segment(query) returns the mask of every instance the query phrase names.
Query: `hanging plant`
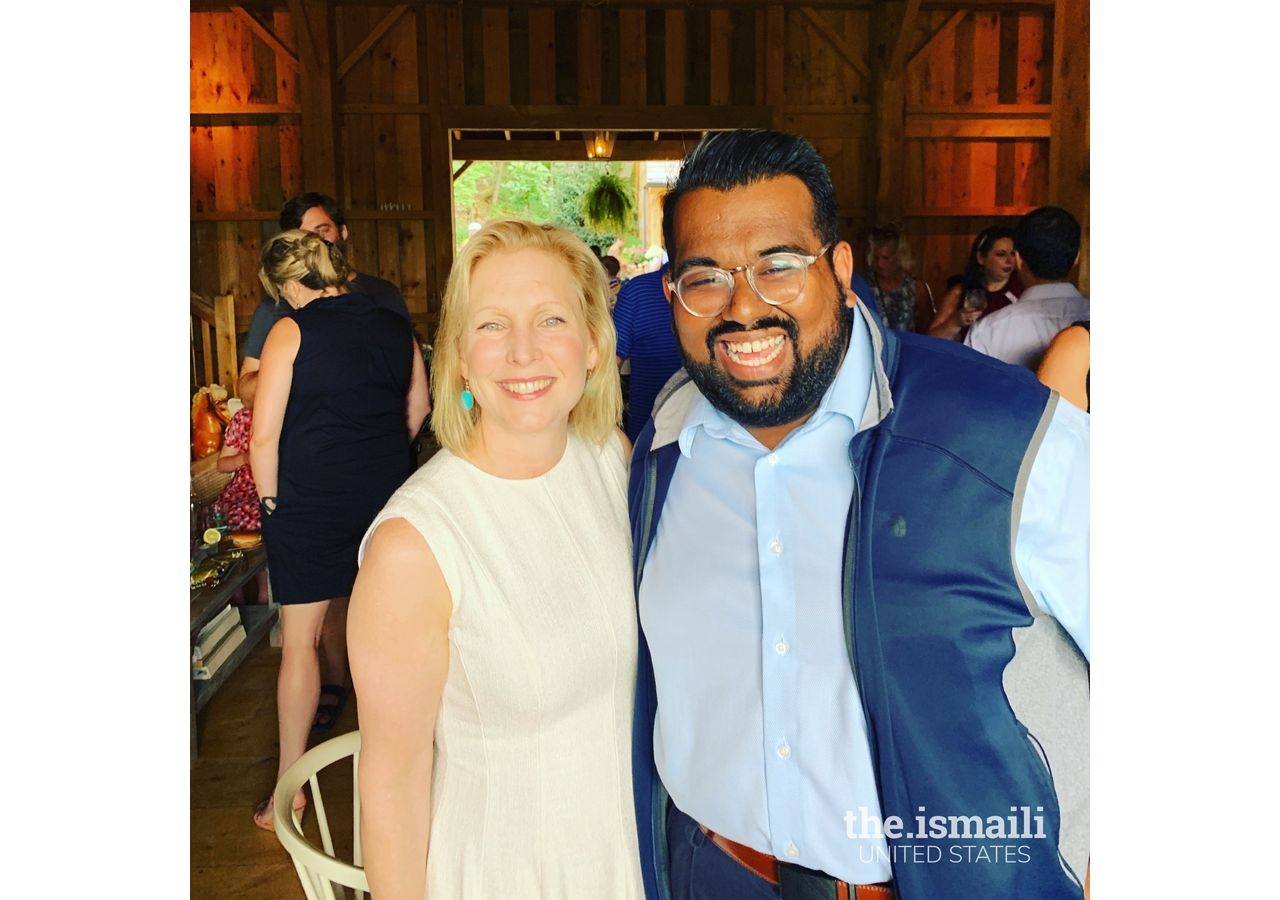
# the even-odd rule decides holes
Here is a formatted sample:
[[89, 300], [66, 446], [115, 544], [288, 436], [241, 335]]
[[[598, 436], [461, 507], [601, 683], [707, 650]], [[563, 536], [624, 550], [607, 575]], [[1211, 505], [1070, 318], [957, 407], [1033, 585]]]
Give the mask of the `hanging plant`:
[[583, 196], [582, 209], [585, 221], [593, 228], [601, 231], [611, 229], [621, 232], [630, 226], [634, 210], [634, 203], [627, 183], [608, 168], [592, 185]]

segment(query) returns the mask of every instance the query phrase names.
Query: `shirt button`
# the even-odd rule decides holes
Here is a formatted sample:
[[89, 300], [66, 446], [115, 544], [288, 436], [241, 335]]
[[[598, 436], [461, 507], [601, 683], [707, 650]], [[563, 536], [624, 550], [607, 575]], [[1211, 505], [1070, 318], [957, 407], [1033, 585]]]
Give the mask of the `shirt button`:
[[776, 555], [782, 554], [783, 549], [783, 544], [776, 538], [769, 544], [769, 549]]
[[767, 458], [770, 465], [776, 466], [779, 461], [776, 453], [770, 453]]
[[791, 749], [786, 741], [785, 741], [777, 746], [776, 751], [779, 758], [786, 760], [790, 758], [791, 754]]
[[797, 858], [800, 854], [799, 848], [793, 843], [789, 843], [785, 849], [784, 852], [787, 857], [792, 859]]
[[784, 639], [779, 639], [774, 646], [775, 652], [779, 655], [786, 655], [790, 647]]

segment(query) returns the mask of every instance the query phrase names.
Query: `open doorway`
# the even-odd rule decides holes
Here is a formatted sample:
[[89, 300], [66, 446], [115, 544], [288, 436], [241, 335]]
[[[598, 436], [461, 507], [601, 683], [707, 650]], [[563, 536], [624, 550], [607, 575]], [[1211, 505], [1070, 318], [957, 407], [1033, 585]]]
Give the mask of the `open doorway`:
[[[453, 234], [455, 251], [485, 222], [505, 215], [558, 224], [572, 231], [601, 254], [618, 258], [623, 280], [656, 269], [662, 263], [661, 200], [679, 163], [671, 161], [595, 161], [495, 160], [456, 164], [453, 188]], [[583, 208], [583, 199], [604, 173], [612, 174], [625, 186], [631, 212], [623, 225], [593, 223]]]
[[[507, 215], [563, 225], [601, 253], [618, 258], [623, 280], [660, 268], [664, 258], [661, 224], [661, 202], [684, 156], [702, 136], [702, 132], [486, 131], [451, 129], [453, 239], [455, 251], [484, 221]], [[625, 225], [593, 225], [582, 209], [583, 198], [604, 172], [613, 174], [625, 187], [631, 207]], [[608, 135], [608, 158], [587, 159], [600, 137]]]

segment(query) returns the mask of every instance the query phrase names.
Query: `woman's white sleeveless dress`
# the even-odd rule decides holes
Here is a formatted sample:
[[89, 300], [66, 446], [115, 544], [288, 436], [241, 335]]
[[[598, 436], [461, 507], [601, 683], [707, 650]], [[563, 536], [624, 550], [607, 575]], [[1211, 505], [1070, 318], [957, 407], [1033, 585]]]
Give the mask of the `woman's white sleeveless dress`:
[[389, 517], [403, 517], [423, 535], [438, 560], [452, 596], [448, 673], [437, 723], [427, 897], [431, 900], [495, 900], [499, 898], [618, 900], [643, 897], [633, 808], [630, 758], [637, 636], [626, 503], [626, 466], [620, 441], [613, 435], [602, 448], [571, 434], [562, 460], [537, 479], [509, 480], [490, 475], [443, 449], [397, 490], [369, 530]]

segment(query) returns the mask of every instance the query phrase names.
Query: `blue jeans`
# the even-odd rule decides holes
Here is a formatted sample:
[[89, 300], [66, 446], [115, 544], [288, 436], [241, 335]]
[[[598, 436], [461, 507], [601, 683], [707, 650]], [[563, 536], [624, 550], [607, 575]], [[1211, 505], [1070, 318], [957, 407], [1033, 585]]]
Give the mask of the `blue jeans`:
[[670, 883], [672, 900], [778, 900], [780, 895], [777, 888], [747, 869], [715, 845], [701, 830], [696, 822], [671, 804], [667, 821], [670, 863]]

